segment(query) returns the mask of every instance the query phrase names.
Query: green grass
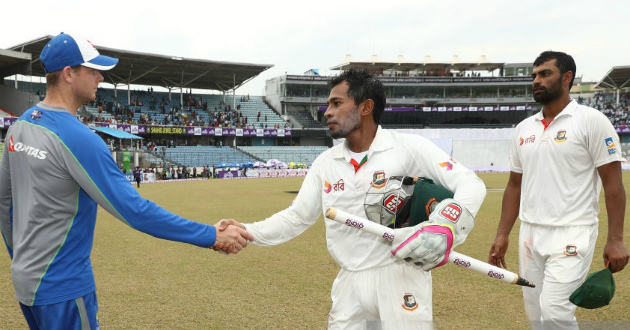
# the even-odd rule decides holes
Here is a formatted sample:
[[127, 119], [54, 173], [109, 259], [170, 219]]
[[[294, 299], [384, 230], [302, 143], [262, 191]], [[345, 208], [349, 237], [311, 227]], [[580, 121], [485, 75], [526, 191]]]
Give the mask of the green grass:
[[[131, 229], [101, 209], [98, 218], [92, 259], [95, 270], [99, 300], [99, 319], [104, 329], [326, 329], [330, 300], [330, 288], [339, 268], [327, 252], [322, 218], [303, 234], [290, 242], [274, 247], [249, 247], [236, 255], [225, 256], [211, 251], [183, 244], [157, 239]], [[278, 179], [222, 180], [145, 184], [139, 189], [143, 196], [182, 216], [212, 224], [223, 218], [234, 218], [245, 223], [261, 219], [289, 206], [304, 178], [282, 178]], [[446, 266], [433, 271], [434, 291], [434, 316], [439, 329], [529, 329], [523, 307], [520, 287], [491, 279], [458, 267]], [[502, 191], [489, 191], [477, 218], [475, 228], [458, 251], [484, 261], [493, 241], [499, 216]], [[578, 310], [577, 319], [587, 321], [611, 321], [630, 320], [630, 277], [627, 269], [615, 275], [617, 291], [611, 305], [597, 310]], [[25, 329], [26, 325], [14, 297], [9, 270], [9, 259], [6, 254], [0, 261], [0, 329]], [[503, 189], [507, 181], [507, 174], [487, 174], [480, 174], [489, 189]], [[592, 270], [601, 269], [603, 245], [606, 235], [606, 221], [600, 221], [600, 235]], [[509, 268], [514, 271], [518, 269], [516, 248], [518, 225], [510, 236], [512, 245], [507, 256]], [[630, 173], [624, 173], [625, 186], [630, 188]], [[606, 219], [604, 207], [600, 219]], [[630, 242], [630, 235], [625, 234], [626, 243]]]

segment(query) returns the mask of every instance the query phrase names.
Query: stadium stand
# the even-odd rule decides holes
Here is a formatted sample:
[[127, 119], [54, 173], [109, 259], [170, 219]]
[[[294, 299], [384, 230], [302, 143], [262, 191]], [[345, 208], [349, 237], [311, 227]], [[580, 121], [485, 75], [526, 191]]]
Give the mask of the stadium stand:
[[613, 95], [607, 95], [601, 92], [595, 92], [592, 97], [578, 97], [577, 102], [598, 109], [608, 117], [614, 126], [623, 126], [630, 125], [630, 121], [628, 118], [630, 102], [630, 93], [626, 93], [620, 96], [618, 104]]
[[328, 146], [241, 146], [237, 148], [247, 153], [258, 159], [266, 162], [272, 159], [276, 159], [288, 164], [290, 162], [307, 164], [308, 163], [312, 163], [319, 154], [328, 149]]
[[[122, 130], [136, 130], [144, 139], [132, 148], [137, 158], [145, 167], [201, 167], [227, 163], [268, 162], [276, 160], [286, 163], [310, 163], [333, 143], [327, 128], [324, 116], [329, 88], [327, 83], [331, 77], [314, 74], [296, 75], [287, 74], [266, 81], [266, 96], [230, 95], [240, 84], [263, 70], [266, 66], [249, 66], [239, 83], [232, 83], [234, 71], [238, 75], [238, 68], [229, 63], [199, 62], [205, 66], [218, 64], [218, 68], [229, 68], [229, 75], [223, 76], [213, 70], [213, 79], [227, 79], [228, 84], [210, 84], [206, 78], [190, 79], [191, 85], [181, 86], [164, 83], [169, 74], [179, 78], [180, 69], [177, 65], [164, 72], [134, 67], [133, 74], [144, 81], [131, 80], [143, 86], [167, 87], [174, 92], [153, 91], [153, 87], [129, 90], [120, 73], [108, 80], [116, 84], [119, 89], [99, 88], [96, 100], [79, 109], [76, 117], [87, 125], [118, 124], [109, 126]], [[533, 100], [530, 75], [531, 63], [499, 63], [483, 61], [472, 63], [404, 63], [393, 62], [373, 63], [347, 61], [330, 70], [343, 70], [355, 66], [367, 69], [383, 82], [386, 88], [388, 110], [381, 116], [381, 125], [386, 128], [439, 132], [488, 128], [508, 130], [541, 107]], [[609, 117], [620, 133], [623, 157], [630, 157], [630, 120], [628, 116], [630, 97], [627, 87], [627, 70], [616, 83], [608, 85], [610, 73], [598, 85], [600, 89], [580, 89], [580, 93], [571, 92], [578, 102], [597, 108]], [[16, 96], [18, 92], [8, 90], [17, 86], [22, 101], [44, 99], [46, 85], [28, 77], [16, 84], [14, 80], [4, 79], [4, 95]], [[212, 135], [204, 127], [202, 135], [186, 126], [257, 129], [255, 135], [236, 133]], [[455, 138], [449, 132], [443, 139], [450, 140], [453, 150], [470, 149], [469, 138]], [[113, 155], [128, 145], [124, 141], [111, 142]], [[128, 57], [122, 62], [144, 61], [138, 54], [122, 52]], [[491, 162], [479, 157], [480, 161], [471, 158], [471, 165], [488, 166]], [[282, 132], [269, 129], [293, 128]], [[220, 92], [208, 86], [222, 86]], [[208, 91], [193, 94], [191, 89]], [[43, 45], [28, 45], [39, 50]], [[129, 68], [119, 65], [123, 71]], [[27, 71], [35, 76], [37, 72]]]
[[180, 146], [173, 148], [168, 148], [161, 146], [157, 146], [152, 154], [154, 158], [150, 158], [156, 162], [165, 161], [164, 167], [171, 165], [191, 167], [213, 166], [225, 162], [234, 163], [254, 162], [258, 160], [241, 152], [234, 148], [225, 146], [221, 147], [205, 146]]
[[[233, 97], [214, 94], [185, 94], [184, 105], [180, 104], [178, 97], [169, 99], [168, 93], [164, 92], [145, 91], [133, 90], [129, 100], [126, 90], [118, 90], [116, 94], [113, 89], [99, 88], [96, 101], [88, 103], [85, 112], [78, 113], [79, 119], [87, 123], [101, 122], [114, 123], [167, 125], [168, 126], [196, 126], [270, 128], [286, 128], [290, 125], [265, 103], [260, 96], [238, 95]], [[19, 90], [39, 95], [42, 100], [46, 89], [45, 83], [19, 81], [18, 86]], [[13, 80], [5, 79], [5, 85], [10, 86], [15, 85]], [[235, 99], [237, 104], [232, 104]]]

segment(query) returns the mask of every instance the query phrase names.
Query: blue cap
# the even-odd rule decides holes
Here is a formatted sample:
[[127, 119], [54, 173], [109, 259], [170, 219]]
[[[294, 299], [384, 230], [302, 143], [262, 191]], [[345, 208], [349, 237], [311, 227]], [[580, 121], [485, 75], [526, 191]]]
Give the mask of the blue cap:
[[94, 46], [86, 39], [77, 37], [76, 39], [67, 34], [61, 33], [48, 42], [41, 53], [40, 58], [46, 73], [59, 71], [68, 66], [74, 66], [81, 65], [99, 70], [110, 70], [118, 63], [118, 59], [106, 56], [100, 55]]

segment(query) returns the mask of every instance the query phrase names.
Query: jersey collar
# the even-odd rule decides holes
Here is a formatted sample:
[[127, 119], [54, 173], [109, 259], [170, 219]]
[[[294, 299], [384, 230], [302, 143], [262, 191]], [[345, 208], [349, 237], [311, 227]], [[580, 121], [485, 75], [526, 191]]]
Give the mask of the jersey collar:
[[[389, 131], [385, 130], [379, 125], [373, 141], [368, 150], [367, 157], [370, 158], [374, 152], [386, 150], [393, 147], [395, 141], [393, 139]], [[349, 151], [349, 146], [347, 140], [344, 140], [343, 143], [336, 148], [333, 153], [333, 158], [345, 158], [349, 162], [351, 158]]]
[[64, 112], [71, 114], [73, 114], [67, 109], [62, 107], [54, 106], [49, 105], [40, 101], [36, 106], [42, 109], [51, 111]]
[[[555, 120], [562, 116], [569, 115], [569, 116], [573, 116], [578, 106], [578, 104], [573, 98], [570, 102], [554, 119]], [[541, 122], [544, 118], [543, 113], [543, 109], [541, 109], [535, 116], [536, 120]]]

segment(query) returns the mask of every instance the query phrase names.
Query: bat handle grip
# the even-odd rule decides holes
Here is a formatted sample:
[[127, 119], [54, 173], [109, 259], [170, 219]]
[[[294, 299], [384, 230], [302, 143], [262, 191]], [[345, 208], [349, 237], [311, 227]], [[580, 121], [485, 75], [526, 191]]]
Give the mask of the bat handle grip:
[[328, 207], [325, 212], [325, 217], [329, 219], [335, 219], [337, 214], [337, 209], [334, 207]]

